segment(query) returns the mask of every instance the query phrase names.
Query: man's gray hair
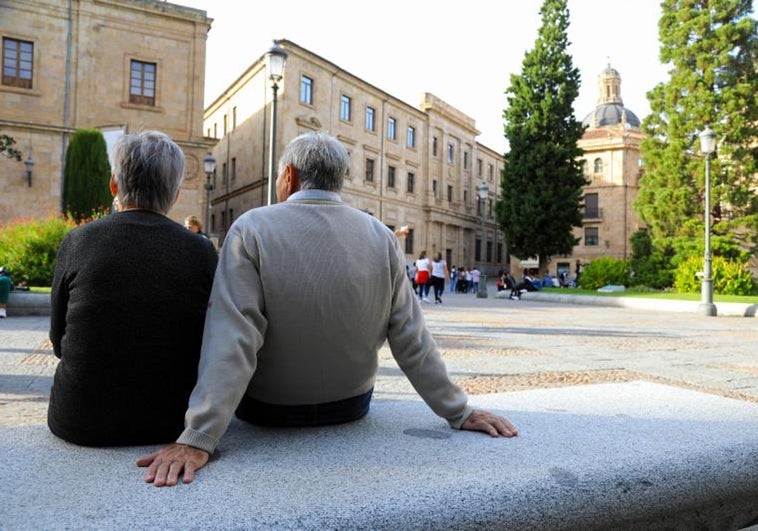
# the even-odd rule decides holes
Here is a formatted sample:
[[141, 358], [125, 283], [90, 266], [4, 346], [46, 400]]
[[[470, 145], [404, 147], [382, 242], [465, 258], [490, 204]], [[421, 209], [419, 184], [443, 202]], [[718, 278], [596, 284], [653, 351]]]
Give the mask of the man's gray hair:
[[313, 132], [300, 135], [291, 141], [284, 150], [279, 162], [279, 173], [281, 173], [286, 165], [290, 164], [297, 170], [301, 189], [317, 189], [336, 192], [340, 192], [349, 164], [349, 157], [345, 148], [336, 138], [321, 132]]
[[167, 135], [158, 131], [148, 131], [139, 133], [123, 135], [116, 144], [114, 155], [114, 176], [118, 189], [118, 199], [122, 207], [144, 209], [167, 214], [173, 204], [184, 177], [185, 158], [181, 148]]

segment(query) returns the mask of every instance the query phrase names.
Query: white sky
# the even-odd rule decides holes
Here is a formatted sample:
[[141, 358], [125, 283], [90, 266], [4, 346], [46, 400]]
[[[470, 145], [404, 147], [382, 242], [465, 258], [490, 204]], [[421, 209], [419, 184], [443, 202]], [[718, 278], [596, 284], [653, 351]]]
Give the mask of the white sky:
[[[275, 37], [289, 39], [416, 108], [423, 92], [431, 92], [474, 119], [481, 134], [478, 141], [502, 153], [505, 149], [502, 114], [507, 102], [504, 94], [511, 74], [519, 74], [525, 51], [533, 48], [540, 22], [541, 0], [288, 0], [171, 0], [179, 4], [205, 10], [214, 21], [208, 38], [205, 100], [208, 105], [258, 57], [267, 51]], [[568, 0], [571, 22], [569, 30], [570, 51], [583, 79], [575, 106], [575, 116], [580, 120], [594, 108], [598, 97], [597, 76], [609, 61], [621, 73], [623, 103], [641, 119], [650, 112], [645, 93], [667, 77], [667, 68], [659, 63], [658, 25], [660, 0]]]

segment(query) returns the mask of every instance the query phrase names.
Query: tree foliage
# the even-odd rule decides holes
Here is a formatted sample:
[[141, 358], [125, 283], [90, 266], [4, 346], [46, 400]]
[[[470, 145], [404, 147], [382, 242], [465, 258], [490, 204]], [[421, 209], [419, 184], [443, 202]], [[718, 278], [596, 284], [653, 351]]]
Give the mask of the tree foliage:
[[503, 194], [497, 205], [497, 215], [511, 253], [521, 258], [539, 255], [541, 270], [551, 255], [571, 253], [578, 240], [572, 235], [572, 228], [581, 226], [582, 188], [586, 183], [579, 158], [583, 152], [576, 144], [585, 130], [573, 113], [573, 103], [578, 94], [580, 75], [567, 51], [569, 16], [566, 0], [545, 0], [541, 9], [541, 26], [533, 49], [526, 52], [520, 75], [512, 75], [507, 93], [508, 108], [504, 111], [505, 133], [511, 150], [506, 154], [502, 180]]
[[4, 134], [0, 134], [0, 154], [7, 157], [15, 160], [20, 161], [22, 156], [20, 151], [13, 147], [16, 143], [15, 139], [9, 136]]
[[758, 57], [757, 22], [751, 16], [751, 0], [663, 0], [659, 31], [661, 61], [670, 65], [669, 80], [658, 85], [647, 94], [652, 113], [642, 122], [645, 136], [641, 149], [645, 169], [635, 207], [649, 228], [654, 245], [661, 250], [684, 245], [680, 240], [701, 239], [704, 230], [705, 162], [700, 150], [699, 132], [710, 126], [717, 134], [717, 153], [710, 157], [713, 228], [715, 234], [733, 242], [744, 249], [752, 247], [756, 236], [758, 148]]
[[109, 187], [110, 170], [105, 139], [99, 130], [78, 129], [72, 139], [67, 150], [64, 174], [63, 207], [64, 211], [78, 222], [110, 207], [112, 199]]

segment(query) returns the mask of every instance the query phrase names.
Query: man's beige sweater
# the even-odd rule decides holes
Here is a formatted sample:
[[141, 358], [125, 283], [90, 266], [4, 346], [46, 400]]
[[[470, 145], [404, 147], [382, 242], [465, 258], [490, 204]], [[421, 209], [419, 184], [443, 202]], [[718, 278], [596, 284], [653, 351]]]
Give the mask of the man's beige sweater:
[[341, 400], [367, 392], [374, 385], [378, 364], [378, 350], [387, 339], [394, 358], [419, 394], [436, 414], [446, 419], [453, 428], [460, 428], [471, 412], [465, 393], [450, 380], [438, 349], [426, 327], [419, 303], [407, 278], [404, 257], [396, 236], [377, 219], [342, 203], [337, 193], [309, 190], [296, 193], [284, 203], [248, 211], [234, 222], [224, 241], [207, 311], [197, 385], [192, 393], [185, 419], [186, 427], [178, 441], [213, 453], [244, 393], [257, 400], [274, 404], [291, 405], [314, 404]]

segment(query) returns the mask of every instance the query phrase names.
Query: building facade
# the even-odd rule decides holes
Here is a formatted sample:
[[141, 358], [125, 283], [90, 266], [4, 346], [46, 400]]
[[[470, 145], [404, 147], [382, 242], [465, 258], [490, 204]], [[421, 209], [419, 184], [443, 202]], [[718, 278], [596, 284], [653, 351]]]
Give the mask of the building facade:
[[204, 203], [202, 158], [213, 142], [203, 137], [202, 122], [205, 72], [205, 46], [211, 23], [205, 12], [156, 0], [10, 0], [0, 2], [0, 35], [3, 51], [3, 74], [0, 83], [0, 133], [13, 137], [24, 158], [34, 161], [31, 179], [27, 178], [24, 163], [0, 156], [0, 223], [19, 217], [42, 217], [60, 211], [65, 155], [69, 139], [77, 128], [100, 128], [110, 142], [121, 133], [155, 129], [168, 133], [182, 148], [187, 160], [186, 175], [179, 201], [170, 214], [177, 221], [190, 214], [201, 214]]
[[640, 148], [643, 137], [639, 118], [630, 110], [624, 107], [621, 95], [621, 78], [619, 72], [608, 65], [598, 76], [599, 99], [596, 108], [584, 118], [583, 122], [587, 129], [578, 144], [584, 151], [583, 160], [584, 173], [589, 183], [584, 189], [583, 224], [574, 230], [574, 236], [580, 239], [571, 256], [552, 257], [549, 267], [550, 273], [558, 275], [563, 271], [572, 276], [576, 274], [576, 263], [585, 265], [600, 257], [610, 257], [624, 259], [631, 257], [630, 237], [644, 225], [634, 211], [633, 204], [638, 192], [642, 169], [640, 155]]
[[[350, 153], [351, 163], [341, 196], [346, 203], [376, 217], [393, 229], [407, 224], [410, 230], [404, 241], [407, 261], [412, 261], [423, 249], [432, 256], [439, 252], [451, 266], [478, 267], [491, 275], [506, 265], [506, 253], [495, 221], [494, 210], [503, 164], [502, 155], [478, 143], [474, 120], [431, 94], [424, 94], [420, 107], [413, 107], [346, 71], [342, 68], [288, 40], [278, 42], [288, 55], [283, 78], [277, 83], [275, 159], [293, 137], [309, 131], [324, 131], [338, 138]], [[216, 161], [216, 172], [209, 180], [212, 187], [208, 230], [222, 240], [234, 219], [247, 210], [267, 204], [268, 193], [273, 94], [265, 57], [261, 56], [205, 110], [205, 135], [219, 140], [211, 152]], [[488, 187], [486, 200], [479, 200], [477, 191], [484, 181]]]

